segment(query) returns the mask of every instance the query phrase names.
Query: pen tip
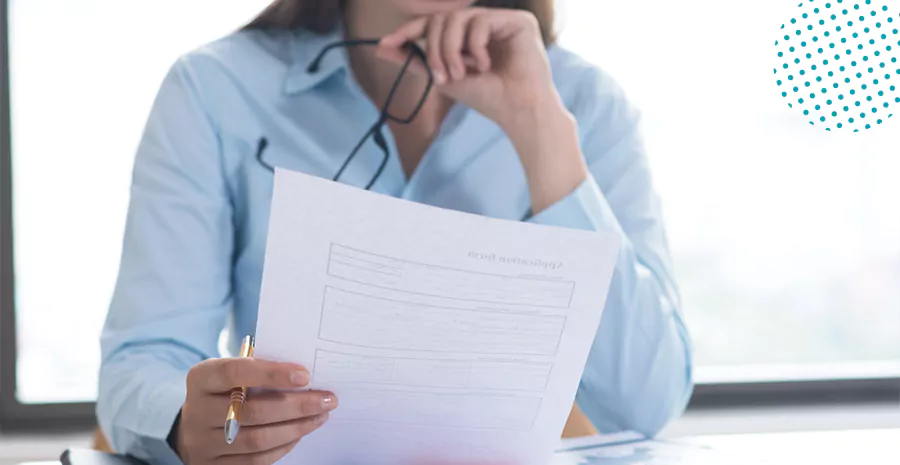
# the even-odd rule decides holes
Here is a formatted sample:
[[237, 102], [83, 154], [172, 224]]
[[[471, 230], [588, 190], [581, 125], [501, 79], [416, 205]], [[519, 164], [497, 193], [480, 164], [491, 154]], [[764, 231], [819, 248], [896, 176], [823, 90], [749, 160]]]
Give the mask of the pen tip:
[[234, 419], [230, 419], [225, 422], [224, 432], [225, 434], [225, 440], [227, 444], [232, 444], [240, 428], [240, 424]]

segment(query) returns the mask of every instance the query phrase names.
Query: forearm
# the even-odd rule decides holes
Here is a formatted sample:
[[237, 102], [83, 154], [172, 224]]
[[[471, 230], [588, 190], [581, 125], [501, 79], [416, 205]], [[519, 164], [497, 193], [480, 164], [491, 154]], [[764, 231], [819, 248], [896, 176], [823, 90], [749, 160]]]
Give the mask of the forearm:
[[522, 111], [503, 122], [502, 126], [515, 147], [522, 163], [528, 182], [533, 214], [539, 213], [572, 193], [588, 176], [588, 170], [579, 143], [577, 123], [569, 111], [555, 98], [550, 98], [547, 102], [536, 105], [533, 111]]
[[106, 435], [116, 452], [132, 455], [155, 464], [177, 464], [181, 461], [168, 445], [166, 439], [185, 397], [185, 380], [188, 369], [200, 359], [197, 355], [171, 344], [161, 342], [126, 348], [105, 360], [101, 368], [97, 413], [98, 419]]
[[603, 317], [578, 390], [578, 403], [599, 430], [606, 432], [633, 430], [652, 436], [683, 411], [692, 389], [690, 353], [690, 346], [686, 330], [679, 314], [677, 298], [667, 290], [668, 286], [647, 266], [639, 261], [632, 250], [626, 245], [621, 252], [609, 293]]
[[636, 243], [627, 235], [592, 177], [588, 177], [576, 190], [529, 220], [536, 223], [620, 235], [622, 243], [600, 325], [584, 373], [577, 397], [578, 405], [600, 431], [607, 432], [629, 429], [652, 435], [683, 410], [692, 387], [689, 339], [678, 310], [679, 302], [662, 242]]

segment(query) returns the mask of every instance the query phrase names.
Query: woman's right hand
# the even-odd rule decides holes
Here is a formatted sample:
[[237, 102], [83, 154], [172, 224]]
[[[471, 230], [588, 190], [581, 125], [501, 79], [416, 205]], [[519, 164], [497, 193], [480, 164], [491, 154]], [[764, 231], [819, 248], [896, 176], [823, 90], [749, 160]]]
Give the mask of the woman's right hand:
[[187, 465], [224, 464], [269, 465], [283, 457], [306, 435], [323, 425], [328, 420], [328, 412], [337, 407], [337, 399], [332, 393], [320, 391], [264, 391], [249, 397], [243, 408], [239, 433], [232, 444], [226, 444], [224, 433], [224, 419], [228, 408], [230, 391], [236, 387], [272, 389], [296, 389], [306, 386], [310, 379], [309, 372], [301, 366], [260, 360], [251, 358], [225, 358], [206, 360], [193, 367], [187, 375], [187, 394], [176, 433], [178, 455]]

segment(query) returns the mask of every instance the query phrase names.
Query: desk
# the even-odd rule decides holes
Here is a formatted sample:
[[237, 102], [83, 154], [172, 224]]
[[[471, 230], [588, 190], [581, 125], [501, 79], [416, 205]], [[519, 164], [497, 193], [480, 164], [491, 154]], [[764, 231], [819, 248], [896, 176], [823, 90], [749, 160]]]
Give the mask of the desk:
[[675, 441], [705, 445], [733, 455], [760, 459], [773, 464], [853, 465], [858, 464], [900, 464], [900, 429], [875, 429], [866, 430], [803, 432], [707, 436], [679, 439]]
[[[875, 465], [893, 465], [900, 464], [900, 429], [875, 429], [867, 430], [749, 434], [710, 436], [675, 439], [671, 441], [708, 446], [730, 455], [759, 459], [773, 465], [785, 464], [796, 465], [854, 465], [858, 464]], [[28, 462], [19, 465], [59, 465], [59, 462]]]

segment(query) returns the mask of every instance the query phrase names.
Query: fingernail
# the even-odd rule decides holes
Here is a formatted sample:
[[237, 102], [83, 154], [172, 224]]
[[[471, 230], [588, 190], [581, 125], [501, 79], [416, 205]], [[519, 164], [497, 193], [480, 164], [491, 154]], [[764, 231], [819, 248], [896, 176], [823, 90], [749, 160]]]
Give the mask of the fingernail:
[[327, 395], [321, 399], [321, 405], [324, 411], [328, 411], [332, 410], [337, 407], [337, 403], [336, 398], [332, 395]]
[[320, 426], [327, 422], [329, 418], [329, 413], [325, 413], [320, 415], [316, 418], [316, 424]]
[[304, 371], [298, 371], [290, 373], [290, 382], [295, 385], [301, 387], [306, 386], [309, 382], [309, 374]]
[[432, 73], [433, 77], [436, 84], [440, 85], [445, 83], [446, 81], [446, 77], [443, 71], [434, 69], [433, 68]]

